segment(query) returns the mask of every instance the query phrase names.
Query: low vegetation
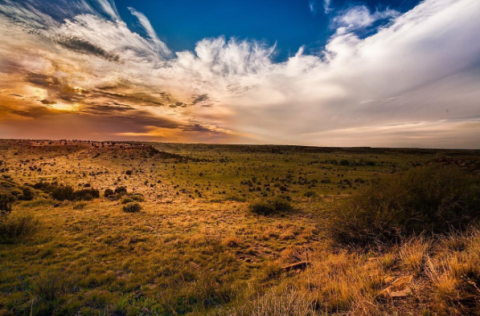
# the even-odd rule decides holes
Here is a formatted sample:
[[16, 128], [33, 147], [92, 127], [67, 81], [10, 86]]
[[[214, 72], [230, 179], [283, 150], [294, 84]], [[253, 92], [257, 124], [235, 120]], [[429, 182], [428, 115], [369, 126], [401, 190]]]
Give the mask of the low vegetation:
[[424, 233], [444, 234], [457, 230], [464, 230], [476, 224], [480, 218], [480, 183], [478, 179], [470, 177], [458, 168], [449, 168], [428, 167], [412, 169], [408, 172], [374, 181], [360, 193], [347, 202], [335, 209], [330, 225], [330, 231], [334, 239], [341, 243], [348, 244], [370, 245], [374, 243], [398, 242], [411, 235]]
[[127, 213], [133, 213], [140, 212], [142, 208], [140, 204], [137, 202], [130, 202], [123, 206], [123, 211]]
[[16, 212], [0, 214], [0, 243], [14, 243], [19, 241], [25, 238], [31, 237], [39, 228], [39, 224], [38, 220], [34, 215], [26, 213], [21, 213], [14, 211]]
[[252, 213], [259, 215], [264, 215], [283, 214], [291, 212], [293, 208], [289, 201], [282, 198], [276, 198], [272, 199], [263, 201], [257, 201], [249, 205], [249, 208]]
[[226, 316], [421, 315], [477, 315], [480, 308], [480, 265], [479, 198], [480, 152], [394, 149], [296, 147], [292, 146], [246, 146], [60, 141], [5, 141], [0, 141], [0, 315], [98, 315]]

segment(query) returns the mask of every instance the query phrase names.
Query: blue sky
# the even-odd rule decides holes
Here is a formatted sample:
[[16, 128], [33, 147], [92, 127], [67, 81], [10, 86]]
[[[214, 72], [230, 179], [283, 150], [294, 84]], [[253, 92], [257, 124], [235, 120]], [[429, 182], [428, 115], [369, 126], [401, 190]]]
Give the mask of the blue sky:
[[479, 0], [431, 0], [349, 1], [343, 0], [227, 1], [30, 0], [0, 0], [0, 136], [6, 138], [57, 138], [219, 143], [292, 144], [328, 146], [424, 147], [447, 148], [480, 148], [480, 45]]
[[401, 12], [406, 12], [415, 6], [421, 0], [369, 0], [365, 1], [331, 0], [326, 13], [324, 0], [243, 0], [239, 1], [219, 0], [185, 0], [181, 1], [165, 0], [117, 0], [116, 4], [121, 16], [138, 32], [142, 32], [141, 28], [135, 28], [136, 23], [127, 8], [132, 7], [146, 15], [162, 40], [174, 51], [193, 50], [196, 43], [202, 39], [221, 36], [263, 41], [270, 45], [277, 44], [278, 48], [274, 60], [281, 61], [296, 53], [301, 46], [305, 46], [307, 52], [314, 52], [324, 45], [335, 30], [330, 27], [331, 20], [340, 11], [348, 10], [352, 6], [366, 5], [372, 12], [388, 8]]

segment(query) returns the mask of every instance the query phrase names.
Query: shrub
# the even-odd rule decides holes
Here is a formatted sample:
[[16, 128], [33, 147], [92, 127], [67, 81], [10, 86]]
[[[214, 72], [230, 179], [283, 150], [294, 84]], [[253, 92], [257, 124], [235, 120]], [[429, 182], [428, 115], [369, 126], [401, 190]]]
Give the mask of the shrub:
[[0, 214], [0, 243], [11, 243], [15, 242], [24, 237], [29, 236], [37, 231], [39, 224], [38, 220], [34, 216], [30, 214], [19, 214], [15, 212], [14, 213], [4, 214]]
[[0, 213], [5, 212], [10, 213], [12, 210], [13, 203], [17, 201], [17, 199], [15, 196], [8, 194], [0, 194]]
[[70, 186], [57, 186], [59, 187], [55, 187], [52, 192], [52, 198], [59, 201], [72, 200], [74, 199], [74, 189]]
[[449, 232], [452, 228], [461, 230], [472, 224], [480, 218], [480, 188], [477, 180], [467, 177], [460, 169], [451, 167], [427, 167], [429, 168], [414, 169], [403, 174], [375, 181], [358, 195], [342, 206], [336, 209], [329, 224], [329, 231], [336, 241], [341, 243], [365, 245], [375, 242], [396, 242], [405, 236], [420, 233], [424, 231], [441, 234]]
[[74, 192], [73, 197], [74, 200], [84, 200], [89, 201], [95, 198], [99, 198], [100, 194], [99, 195], [99, 190], [95, 189], [81, 189], [83, 190], [76, 191]]
[[75, 191], [71, 186], [59, 186], [53, 185], [46, 189], [47, 192], [50, 191], [53, 199], [60, 201], [66, 201], [64, 200], [72, 201], [76, 200], [77, 201], [87, 200], [88, 201], [99, 197], [100, 195], [98, 190], [92, 188]]
[[109, 188], [104, 191], [104, 196], [107, 198], [111, 197], [115, 194], [113, 190]]
[[249, 205], [249, 210], [253, 213], [260, 215], [269, 215], [274, 214], [292, 212], [293, 208], [289, 201], [281, 198], [277, 198], [271, 200], [254, 202], [254, 203]]
[[29, 187], [25, 187], [21, 189], [23, 194], [18, 196], [19, 201], [20, 200], [29, 201], [33, 200], [35, 194], [33, 189]]
[[127, 188], [122, 186], [123, 187], [119, 187], [115, 188], [115, 193], [119, 195], [122, 195], [127, 194]]
[[123, 207], [123, 211], [129, 213], [133, 213], [140, 212], [142, 208], [140, 204], [137, 202], [131, 202], [133, 203], [129, 203], [124, 206]]

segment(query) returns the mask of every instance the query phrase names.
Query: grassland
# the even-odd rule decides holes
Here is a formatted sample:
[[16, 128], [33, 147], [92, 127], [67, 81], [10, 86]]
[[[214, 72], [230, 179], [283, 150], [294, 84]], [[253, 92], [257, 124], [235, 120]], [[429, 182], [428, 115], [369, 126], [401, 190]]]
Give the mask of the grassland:
[[[0, 142], [1, 195], [15, 195], [11, 212], [2, 224], [5, 236], [0, 244], [0, 315], [327, 315], [480, 315], [480, 236], [476, 227], [441, 235], [418, 232], [392, 244], [375, 244], [362, 248], [338, 243], [330, 236], [328, 224], [333, 213], [380, 179], [394, 178], [407, 171], [426, 166], [440, 170], [452, 166], [475, 180], [480, 173], [480, 152], [472, 151], [271, 146], [195, 145], [187, 144], [4, 140]], [[267, 216], [251, 212], [251, 205], [273, 199], [286, 200], [294, 209]], [[75, 191], [97, 189], [100, 196], [57, 198], [53, 190], [67, 186]], [[139, 203], [141, 211], [130, 213], [122, 210], [126, 203]], [[113, 191], [125, 186], [127, 193], [105, 196], [107, 188]]]

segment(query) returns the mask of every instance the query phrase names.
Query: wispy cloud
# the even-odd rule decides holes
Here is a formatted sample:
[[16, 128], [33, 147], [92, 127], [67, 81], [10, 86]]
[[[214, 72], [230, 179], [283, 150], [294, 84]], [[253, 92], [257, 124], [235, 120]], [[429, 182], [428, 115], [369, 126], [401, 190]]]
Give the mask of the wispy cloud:
[[376, 22], [382, 20], [389, 20], [397, 17], [401, 14], [399, 12], [391, 9], [387, 9], [383, 11], [377, 11], [372, 14], [367, 7], [362, 5], [363, 6], [356, 6], [352, 7], [345, 11], [341, 13], [332, 20], [332, 25], [337, 29], [345, 30], [350, 31], [365, 28], [370, 26]]
[[331, 5], [331, 0], [324, 0], [324, 6], [323, 6], [325, 14], [329, 14], [332, 10]]
[[172, 55], [170, 51], [167, 47], [159, 38], [147, 17], [142, 13], [138, 11], [131, 7], [127, 8], [130, 10], [131, 14], [135, 16], [138, 20], [141, 26], [143, 27], [147, 34], [149, 39], [154, 43], [157, 49], [159, 54], [166, 56]]
[[319, 8], [323, 8], [323, 10], [325, 14], [329, 14], [333, 10], [331, 7], [331, 0], [309, 0], [308, 2], [310, 11], [314, 14], [316, 14]]
[[[319, 55], [307, 54], [301, 49], [285, 62], [277, 63], [272, 60], [276, 49], [257, 42], [222, 38], [204, 39], [197, 43], [195, 50], [172, 53], [158, 36], [145, 15], [133, 9], [131, 11], [145, 31], [145, 37], [131, 31], [116, 12], [114, 4], [105, 0], [91, 1], [69, 1], [73, 12], [63, 11], [53, 18], [43, 7], [34, 7], [30, 0], [11, 1], [3, 0], [0, 5], [0, 131], [4, 137], [51, 137], [57, 133], [63, 137], [152, 139], [181, 141], [291, 143], [322, 145], [356, 145], [454, 147], [478, 147], [478, 124], [480, 92], [480, 44], [478, 40], [480, 4], [477, 0], [426, 0], [410, 11], [403, 14], [391, 10], [371, 12], [365, 7], [354, 7], [337, 15], [332, 25], [337, 29]], [[366, 38], [358, 37], [358, 31], [364, 29], [374, 30], [379, 20], [391, 21]], [[65, 0], [56, 0], [61, 8], [65, 8]]]

